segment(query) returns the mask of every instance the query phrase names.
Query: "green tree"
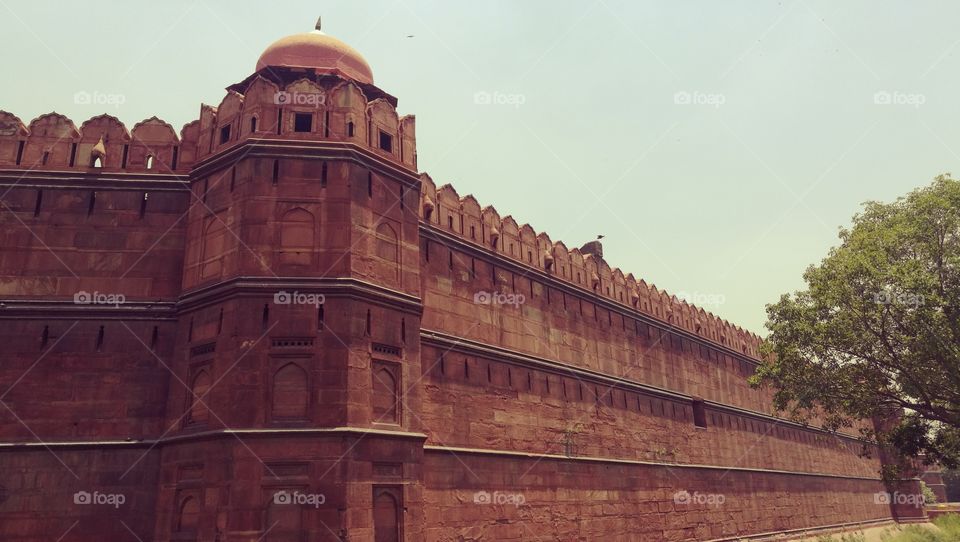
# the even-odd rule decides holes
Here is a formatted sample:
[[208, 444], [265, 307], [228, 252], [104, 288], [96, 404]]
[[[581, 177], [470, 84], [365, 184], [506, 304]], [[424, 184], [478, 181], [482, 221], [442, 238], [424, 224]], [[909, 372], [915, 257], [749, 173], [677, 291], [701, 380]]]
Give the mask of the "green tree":
[[867, 202], [849, 229], [840, 229], [840, 245], [831, 249], [820, 264], [808, 268], [804, 274], [807, 289], [782, 296], [778, 302], [767, 306], [769, 336], [762, 349], [767, 360], [752, 379], [753, 386], [772, 386], [776, 408], [803, 422], [818, 417], [828, 430], [850, 427], [858, 419], [885, 420], [878, 431], [864, 430], [864, 437], [906, 457], [924, 453], [928, 461], [937, 461], [948, 467], [956, 467], [960, 458], [960, 218], [960, 183], [946, 175], [938, 177], [930, 186], [916, 190], [892, 203]]

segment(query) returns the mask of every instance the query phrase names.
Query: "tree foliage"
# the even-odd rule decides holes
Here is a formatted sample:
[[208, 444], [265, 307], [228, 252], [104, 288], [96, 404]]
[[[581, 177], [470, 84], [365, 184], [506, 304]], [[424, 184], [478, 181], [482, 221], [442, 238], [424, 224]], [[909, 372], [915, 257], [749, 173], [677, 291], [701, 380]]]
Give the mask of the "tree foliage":
[[918, 189], [891, 203], [870, 202], [854, 217], [852, 227], [840, 231], [840, 245], [831, 249], [819, 265], [809, 267], [804, 274], [807, 289], [783, 296], [775, 303], [767, 306], [769, 335], [762, 350], [767, 360], [752, 379], [754, 386], [771, 385], [776, 407], [803, 421], [816, 418], [829, 429], [848, 427], [863, 419], [881, 421], [876, 431], [867, 431], [864, 435], [908, 457], [923, 453], [929, 461], [938, 461], [949, 467], [957, 466], [960, 455], [960, 237], [960, 182], [941, 175], [930, 186]]

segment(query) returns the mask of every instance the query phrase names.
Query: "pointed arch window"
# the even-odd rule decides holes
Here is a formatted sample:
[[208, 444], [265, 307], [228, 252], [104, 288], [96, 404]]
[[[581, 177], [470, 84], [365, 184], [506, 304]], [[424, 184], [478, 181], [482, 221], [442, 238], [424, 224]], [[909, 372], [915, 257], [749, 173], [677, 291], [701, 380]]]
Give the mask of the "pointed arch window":
[[291, 420], [307, 420], [309, 396], [307, 374], [297, 363], [288, 363], [275, 372], [273, 377], [271, 409], [271, 416], [274, 421]]
[[314, 216], [303, 208], [296, 208], [288, 211], [284, 214], [280, 222], [280, 263], [296, 265], [310, 265], [315, 242]]

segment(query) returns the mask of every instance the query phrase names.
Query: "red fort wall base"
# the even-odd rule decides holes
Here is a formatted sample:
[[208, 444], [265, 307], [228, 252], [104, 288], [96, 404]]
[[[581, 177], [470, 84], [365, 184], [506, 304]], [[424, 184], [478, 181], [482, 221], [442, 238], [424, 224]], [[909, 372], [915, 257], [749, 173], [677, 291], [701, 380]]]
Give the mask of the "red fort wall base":
[[[773, 417], [768, 391], [750, 389], [746, 381], [757, 363], [760, 338], [607, 265], [597, 242], [574, 250], [416, 172], [415, 118], [396, 114], [396, 99], [377, 87], [363, 57], [337, 40], [316, 32], [284, 38], [264, 53], [257, 71], [179, 132], [154, 117], [129, 129], [107, 114], [76, 124], [55, 112], [26, 123], [0, 111], [0, 339], [5, 347], [0, 372], [0, 539], [7, 541], [317, 541], [724, 540], [850, 524], [923, 519], [923, 509], [886, 500], [877, 452], [862, 458], [856, 434], [833, 434]], [[894, 489], [908, 496], [918, 493], [917, 479]]]

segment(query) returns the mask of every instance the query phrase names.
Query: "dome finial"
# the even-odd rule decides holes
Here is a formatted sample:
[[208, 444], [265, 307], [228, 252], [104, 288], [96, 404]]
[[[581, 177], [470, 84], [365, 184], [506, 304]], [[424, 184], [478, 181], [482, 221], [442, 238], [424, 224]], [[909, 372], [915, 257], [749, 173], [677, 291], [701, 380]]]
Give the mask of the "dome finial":
[[322, 16], [318, 17], [315, 27], [316, 30], [320, 31], [321, 29], [321, 24]]

